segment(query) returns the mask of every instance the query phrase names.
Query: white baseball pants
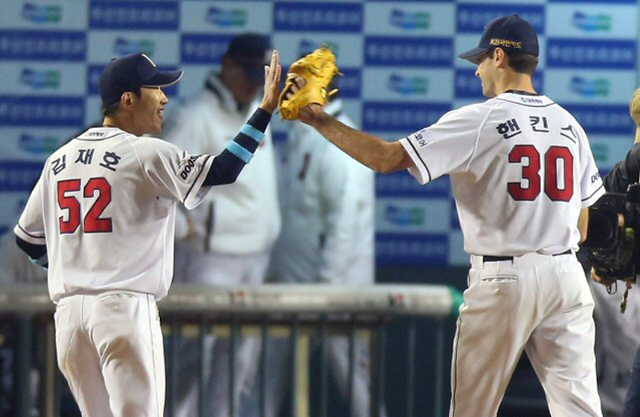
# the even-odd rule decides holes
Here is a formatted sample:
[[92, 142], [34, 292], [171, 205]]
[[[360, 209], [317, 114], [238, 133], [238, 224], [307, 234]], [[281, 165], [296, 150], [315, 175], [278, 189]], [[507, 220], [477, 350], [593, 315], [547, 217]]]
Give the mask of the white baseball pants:
[[57, 358], [59, 366], [68, 383], [84, 417], [163, 417], [165, 394], [165, 375], [163, 341], [158, 311], [154, 297], [147, 294], [131, 292], [110, 291], [95, 295], [74, 295], [66, 297], [58, 302], [55, 315]]
[[573, 254], [553, 256], [526, 254], [510, 261], [484, 262], [481, 256], [472, 256], [468, 284], [457, 325], [452, 361], [452, 397], [449, 417], [495, 417], [513, 372], [523, 350], [527, 353], [531, 363], [544, 389], [550, 412], [552, 417], [602, 417], [597, 387], [594, 344], [593, 300], [582, 267]]

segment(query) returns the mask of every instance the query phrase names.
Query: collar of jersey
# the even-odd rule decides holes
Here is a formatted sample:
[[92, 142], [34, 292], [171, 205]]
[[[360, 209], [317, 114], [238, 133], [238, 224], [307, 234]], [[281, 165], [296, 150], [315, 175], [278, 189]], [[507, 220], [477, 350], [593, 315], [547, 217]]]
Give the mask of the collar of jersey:
[[556, 103], [545, 95], [523, 95], [506, 92], [492, 98], [496, 100], [504, 101], [527, 106], [532, 107], [544, 107], [556, 104]]
[[79, 140], [93, 140], [91, 141], [108, 139], [122, 134], [126, 132], [117, 127], [95, 127], [89, 129], [76, 138]]
[[534, 93], [522, 90], [510, 89], [508, 90], [507, 90], [503, 93], [508, 93], [521, 95], [536, 96], [540, 96], [540, 94], [534, 92]]

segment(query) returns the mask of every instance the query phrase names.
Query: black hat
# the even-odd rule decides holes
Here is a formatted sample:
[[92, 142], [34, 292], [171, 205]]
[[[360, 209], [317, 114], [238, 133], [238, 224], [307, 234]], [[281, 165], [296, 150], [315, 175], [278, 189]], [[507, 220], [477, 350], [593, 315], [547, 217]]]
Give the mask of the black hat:
[[173, 84], [180, 80], [183, 74], [182, 70], [172, 71], [159, 71], [155, 63], [146, 55], [142, 53], [137, 53], [114, 59], [106, 66], [101, 74], [99, 85], [103, 106], [107, 107], [119, 101], [123, 93], [129, 91], [135, 91], [142, 87], [161, 87]]
[[511, 51], [538, 56], [539, 54], [539, 47], [537, 34], [535, 29], [530, 23], [516, 15], [512, 15], [497, 18], [490, 22], [485, 28], [482, 34], [478, 47], [472, 49], [457, 56], [475, 63], [477, 58], [491, 49], [496, 47], [500, 47], [507, 51]]
[[269, 64], [271, 56], [272, 46], [269, 37], [260, 34], [252, 33], [247, 33], [236, 36], [232, 39], [225, 54], [226, 57], [232, 58], [235, 62], [243, 67], [246, 75], [252, 79], [260, 79], [264, 77], [264, 66]]

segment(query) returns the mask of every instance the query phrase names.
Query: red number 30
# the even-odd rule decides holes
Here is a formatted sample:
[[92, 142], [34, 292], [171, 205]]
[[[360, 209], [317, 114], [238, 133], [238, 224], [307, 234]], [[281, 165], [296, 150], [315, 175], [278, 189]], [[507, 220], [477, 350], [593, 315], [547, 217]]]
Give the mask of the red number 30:
[[[553, 201], [570, 201], [574, 193], [573, 174], [573, 156], [567, 147], [552, 146], [546, 153], [544, 159], [545, 178], [544, 193]], [[509, 163], [522, 163], [524, 158], [528, 158], [528, 164], [522, 166], [522, 178], [528, 180], [528, 185], [524, 188], [520, 182], [508, 182], [508, 192], [515, 201], [534, 201], [540, 193], [541, 187], [540, 170], [541, 166], [540, 155], [537, 149], [532, 145], [515, 145], [509, 154]], [[564, 184], [561, 189], [559, 182], [558, 167], [560, 161], [563, 171]]]
[[[93, 197], [97, 194], [97, 198], [88, 211], [84, 219], [83, 229], [85, 233], [105, 233], [112, 232], [112, 219], [100, 217], [104, 210], [111, 203], [111, 187], [108, 181], [102, 177], [90, 178], [83, 190], [83, 198], [89, 198]], [[81, 223], [81, 203], [74, 195], [67, 195], [68, 193], [80, 191], [81, 187], [81, 179], [70, 179], [57, 182], [57, 188], [58, 204], [60, 208], [67, 211], [66, 221], [64, 216], [59, 217], [60, 234], [71, 234], [75, 232]]]

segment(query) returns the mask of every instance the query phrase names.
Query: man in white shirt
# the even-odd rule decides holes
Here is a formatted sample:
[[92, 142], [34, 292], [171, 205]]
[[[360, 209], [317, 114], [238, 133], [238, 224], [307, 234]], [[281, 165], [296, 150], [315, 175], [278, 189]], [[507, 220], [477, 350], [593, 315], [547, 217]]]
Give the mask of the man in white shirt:
[[[300, 120], [312, 126], [338, 147], [362, 163], [381, 173], [407, 169], [423, 185], [443, 175], [450, 175], [466, 249], [471, 256], [471, 267], [457, 325], [452, 358], [450, 417], [495, 417], [518, 359], [525, 350], [543, 386], [552, 416], [602, 416], [596, 378], [594, 343], [593, 299], [583, 270], [575, 255], [579, 243], [586, 235], [589, 208], [605, 191], [585, 132], [575, 118], [554, 101], [534, 91], [532, 76], [538, 64], [539, 47], [536, 31], [530, 23], [516, 15], [496, 18], [487, 25], [476, 48], [459, 56], [475, 64], [487, 101], [450, 111], [433, 124], [392, 143], [346, 126], [327, 114], [316, 104], [301, 109]], [[286, 100], [305, 84], [300, 78], [285, 96]]]
[[[292, 122], [279, 169], [280, 199], [283, 216], [283, 227], [274, 252], [271, 271], [275, 281], [286, 283], [318, 283], [340, 285], [373, 285], [375, 279], [374, 226], [374, 173], [329, 143], [314, 128], [299, 122]], [[270, 355], [267, 366], [270, 383], [267, 388], [266, 417], [280, 416], [284, 395], [287, 391], [286, 381], [291, 372], [289, 358], [289, 340], [275, 340], [269, 348]], [[367, 341], [358, 339], [355, 346], [356, 354], [353, 381], [353, 416], [370, 416], [369, 397], [370, 360]], [[328, 339], [328, 366], [336, 381], [344, 400], [348, 401], [349, 373], [349, 349], [347, 336], [335, 336]], [[355, 126], [343, 110], [342, 100], [338, 98], [327, 104], [325, 111], [348, 126]]]
[[[178, 254], [187, 258], [178, 260], [178, 265], [187, 265], [185, 270], [176, 270], [177, 282], [213, 285], [247, 285], [264, 283], [273, 245], [280, 231], [280, 211], [278, 206], [274, 151], [270, 131], [268, 129], [251, 162], [234, 183], [218, 188], [211, 199], [194, 210], [179, 212], [178, 217], [185, 216], [188, 226], [187, 237], [176, 242]], [[247, 33], [233, 38], [223, 58], [220, 72], [211, 71], [200, 94], [182, 107], [168, 123], [164, 133], [167, 139], [193, 154], [217, 153], [228, 145], [254, 108], [263, 84], [264, 74], [263, 66], [269, 61], [272, 49], [269, 39], [262, 35]], [[236, 374], [229, 376], [230, 346], [229, 340], [208, 335], [206, 339], [204, 375], [207, 381], [205, 388], [204, 408], [214, 415], [227, 417], [229, 408], [228, 379], [233, 376], [235, 383], [235, 402], [239, 403], [242, 390], [253, 383], [251, 379], [256, 372], [260, 348], [257, 338], [242, 338], [236, 350]], [[187, 378], [181, 386], [186, 392], [182, 394], [177, 417], [196, 415], [198, 386], [196, 376], [201, 364], [195, 354], [198, 348], [196, 342], [185, 341], [181, 355], [181, 373]]]
[[161, 417], [164, 413], [165, 391], [164, 356], [162, 333], [156, 302], [167, 295], [173, 276], [173, 243], [176, 207], [179, 202], [190, 210], [201, 203], [212, 187], [232, 183], [257, 149], [277, 103], [280, 73], [278, 54], [274, 51], [270, 66], [265, 68], [265, 93], [260, 105], [228, 146], [219, 153], [191, 155], [174, 145], [155, 137], [162, 129], [164, 109], [169, 101], [161, 88], [179, 82], [183, 71], [159, 71], [155, 63], [145, 54], [133, 54], [112, 60], [104, 69], [99, 80], [104, 118], [102, 126], [89, 129], [54, 152], [46, 161], [41, 175], [14, 230], [16, 242], [36, 264], [48, 268], [48, 286], [51, 299], [56, 303], [55, 322], [57, 360], [83, 415], [94, 417]]

